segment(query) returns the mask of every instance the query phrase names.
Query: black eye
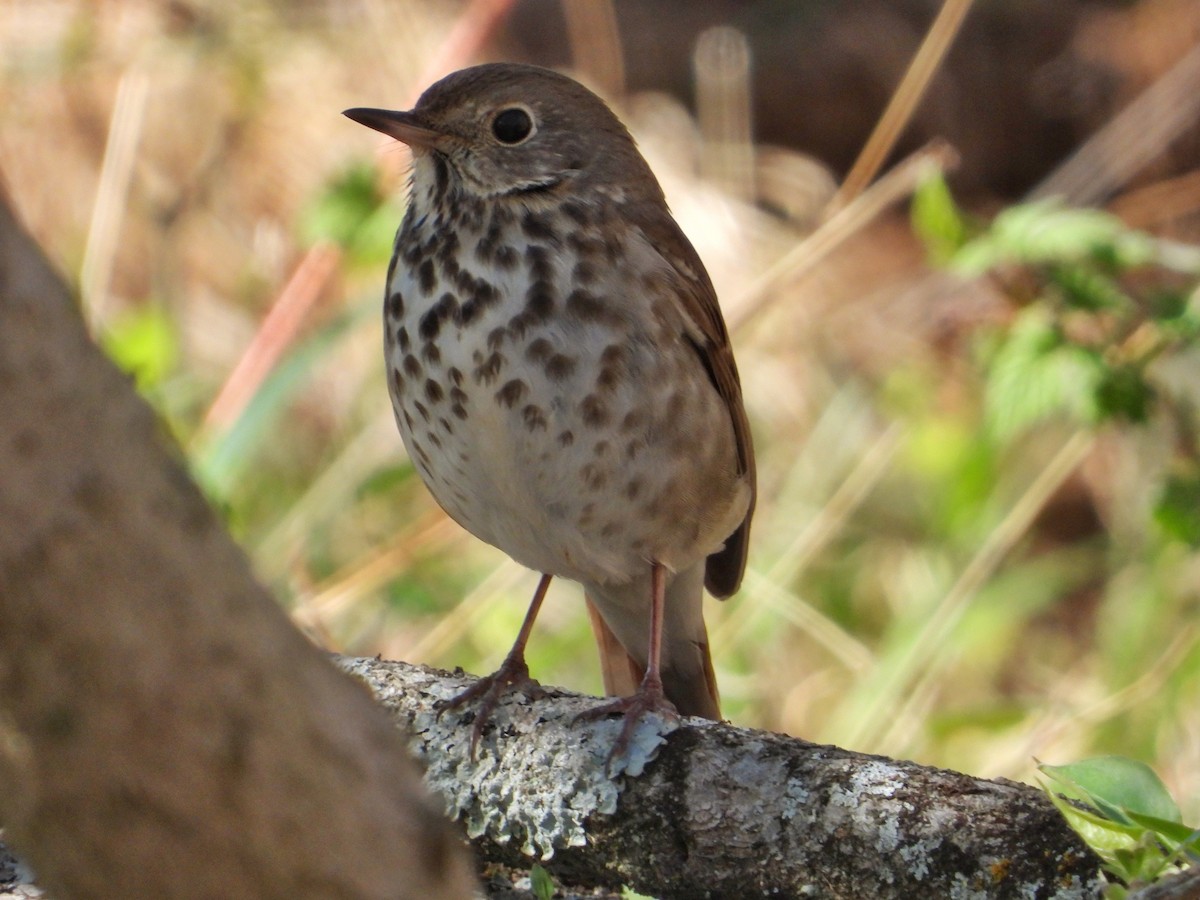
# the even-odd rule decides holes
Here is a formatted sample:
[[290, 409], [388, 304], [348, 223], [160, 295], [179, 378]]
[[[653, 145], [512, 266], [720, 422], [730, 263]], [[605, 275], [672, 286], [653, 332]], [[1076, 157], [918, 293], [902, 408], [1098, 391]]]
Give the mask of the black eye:
[[492, 131], [497, 140], [505, 144], [513, 145], [523, 142], [533, 131], [533, 122], [528, 112], [521, 108], [515, 107], [501, 111], [494, 119], [492, 123]]

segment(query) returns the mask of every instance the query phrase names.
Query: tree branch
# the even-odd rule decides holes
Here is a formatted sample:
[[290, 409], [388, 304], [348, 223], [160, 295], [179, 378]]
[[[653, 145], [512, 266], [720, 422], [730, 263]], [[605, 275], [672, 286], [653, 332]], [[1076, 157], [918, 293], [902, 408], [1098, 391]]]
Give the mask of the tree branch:
[[428, 767], [427, 782], [464, 821], [479, 852], [486, 860], [529, 866], [531, 854], [568, 883], [632, 887], [662, 897], [742, 897], [752, 895], [896, 898], [949, 896], [1068, 898], [1098, 897], [1099, 863], [1039, 790], [1015, 782], [989, 780], [809, 743], [788, 737], [690, 718], [666, 739], [657, 727], [641, 728], [615, 782], [602, 773], [619, 721], [572, 723], [573, 717], [596, 700], [558, 691], [534, 703], [517, 694], [501, 704], [480, 743], [477, 761], [469, 760], [470, 706], [437, 714], [434, 704], [463, 690], [474, 679], [401, 663], [347, 658], [342, 665], [366, 681], [399, 722], [415, 734], [415, 750]]

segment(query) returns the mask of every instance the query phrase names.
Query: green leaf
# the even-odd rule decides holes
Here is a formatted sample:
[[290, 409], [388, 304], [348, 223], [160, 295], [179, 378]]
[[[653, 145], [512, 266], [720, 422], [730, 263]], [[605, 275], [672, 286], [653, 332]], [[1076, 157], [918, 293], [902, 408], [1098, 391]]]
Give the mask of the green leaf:
[[1089, 260], [1102, 260], [1119, 268], [1141, 265], [1153, 261], [1159, 249], [1153, 239], [1141, 233], [1129, 231], [1117, 217], [1097, 210], [1066, 208], [1056, 201], [1040, 201], [1009, 207], [996, 216], [991, 227], [986, 233], [964, 245], [951, 261], [952, 268], [966, 275], [979, 275], [1002, 264], [1034, 265]]
[[310, 244], [324, 239], [339, 245], [353, 261], [370, 262], [386, 259], [390, 254], [393, 237], [400, 220], [400, 211], [381, 194], [375, 168], [367, 163], [359, 163], [348, 168], [329, 183], [325, 188], [300, 214], [300, 229], [303, 240]]
[[1050, 267], [1049, 274], [1051, 282], [1058, 290], [1067, 306], [1088, 311], [1096, 311], [1120, 309], [1130, 309], [1133, 305], [1131, 298], [1121, 290], [1113, 279], [1089, 266], [1080, 264], [1068, 265], [1055, 264]]
[[1200, 830], [1191, 828], [1179, 822], [1147, 815], [1127, 810], [1128, 817], [1136, 824], [1156, 834], [1165, 843], [1192, 855], [1200, 853]]
[[1126, 813], [1131, 812], [1177, 823], [1181, 821], [1179, 808], [1159, 778], [1149, 766], [1139, 761], [1117, 756], [1102, 756], [1060, 766], [1039, 765], [1039, 770], [1055, 781], [1065, 794], [1090, 804], [1111, 820], [1128, 826], [1134, 823]]
[[553, 880], [547, 870], [538, 864], [534, 864], [531, 869], [530, 874], [532, 893], [540, 900], [552, 900], [556, 890]]
[[179, 355], [179, 343], [175, 325], [159, 305], [147, 305], [117, 316], [103, 334], [102, 344], [111, 359], [124, 371], [134, 376], [139, 389], [144, 390], [160, 383], [175, 368]]
[[924, 241], [934, 262], [940, 264], [947, 262], [965, 243], [967, 235], [966, 225], [941, 172], [935, 171], [922, 180], [914, 193], [911, 205], [910, 216], [914, 230]]
[[1032, 306], [1023, 312], [995, 351], [990, 363], [985, 391], [985, 416], [988, 424], [998, 438], [1006, 439], [1037, 422], [1057, 415], [1073, 419], [1091, 420], [1096, 415], [1095, 394], [1104, 374], [1103, 363], [1094, 351], [1066, 343], [1044, 310]]
[[1097, 418], [1101, 420], [1113, 418], [1135, 423], [1143, 423], [1147, 421], [1151, 407], [1156, 396], [1154, 388], [1146, 379], [1140, 366], [1124, 365], [1102, 371], [1099, 382], [1095, 389], [1095, 405]]
[[1154, 509], [1154, 518], [1159, 527], [1169, 536], [1194, 548], [1200, 548], [1200, 472], [1190, 471], [1169, 476], [1163, 486]]
[[1144, 829], [1136, 826], [1119, 823], [1074, 805], [1062, 796], [1059, 790], [1049, 788], [1043, 785], [1050, 799], [1067, 821], [1071, 828], [1078, 833], [1089, 846], [1104, 858], [1109, 859], [1115, 851], [1135, 847]]

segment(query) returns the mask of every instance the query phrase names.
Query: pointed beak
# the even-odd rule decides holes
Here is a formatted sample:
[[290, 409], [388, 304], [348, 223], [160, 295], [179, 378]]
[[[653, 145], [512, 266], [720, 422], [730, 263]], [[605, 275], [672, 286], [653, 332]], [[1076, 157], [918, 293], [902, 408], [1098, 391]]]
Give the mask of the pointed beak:
[[351, 108], [342, 113], [352, 120], [389, 136], [414, 148], [434, 149], [444, 141], [445, 136], [420, 124], [412, 111], [396, 111], [368, 108]]

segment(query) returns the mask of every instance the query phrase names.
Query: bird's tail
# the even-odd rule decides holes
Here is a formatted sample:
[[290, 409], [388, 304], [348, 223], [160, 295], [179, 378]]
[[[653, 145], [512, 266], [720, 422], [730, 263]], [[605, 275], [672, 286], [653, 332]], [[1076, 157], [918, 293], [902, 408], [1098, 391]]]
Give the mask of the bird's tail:
[[[682, 715], [720, 720], [719, 695], [701, 609], [703, 564], [676, 575], [667, 586], [664, 616], [661, 673], [665, 695]], [[644, 674], [650, 634], [649, 621], [651, 601], [648, 582], [638, 581], [620, 588], [588, 586], [586, 598], [589, 616], [598, 645], [605, 692], [613, 696], [627, 696], [637, 689]]]

